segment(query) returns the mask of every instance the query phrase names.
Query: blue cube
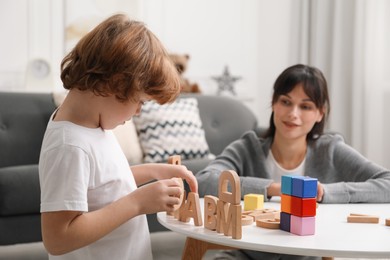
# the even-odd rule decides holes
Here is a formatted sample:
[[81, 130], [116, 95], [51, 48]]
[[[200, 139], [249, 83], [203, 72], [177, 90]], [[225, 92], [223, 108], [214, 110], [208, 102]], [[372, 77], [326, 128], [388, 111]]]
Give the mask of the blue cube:
[[291, 215], [287, 213], [283, 212], [280, 212], [280, 229], [285, 231], [290, 232], [291, 220]]
[[293, 178], [292, 181], [292, 196], [303, 198], [312, 198], [316, 197], [317, 193], [317, 179], [306, 176], [299, 176], [302, 178]]
[[305, 176], [289, 175], [283, 175], [281, 178], [281, 193], [284, 194], [288, 195], [292, 195], [292, 187], [293, 179], [296, 178], [302, 178]]

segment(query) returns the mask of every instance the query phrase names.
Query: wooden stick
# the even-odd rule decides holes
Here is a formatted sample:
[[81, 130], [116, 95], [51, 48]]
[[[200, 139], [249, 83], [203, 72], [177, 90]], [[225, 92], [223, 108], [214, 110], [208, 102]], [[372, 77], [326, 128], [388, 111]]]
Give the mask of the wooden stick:
[[379, 217], [377, 216], [364, 215], [354, 214], [349, 214], [351, 215], [347, 217], [347, 222], [350, 223], [379, 223]]

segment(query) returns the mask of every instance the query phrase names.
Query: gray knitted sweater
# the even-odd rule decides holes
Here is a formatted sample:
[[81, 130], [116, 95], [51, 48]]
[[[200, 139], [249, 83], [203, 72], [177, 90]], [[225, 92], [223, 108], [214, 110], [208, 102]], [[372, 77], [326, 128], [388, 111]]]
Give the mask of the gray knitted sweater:
[[[360, 202], [371, 203], [390, 203], [390, 171], [370, 161], [346, 144], [341, 136], [337, 134], [325, 134], [316, 140], [308, 142], [304, 172], [306, 176], [317, 178], [324, 188], [323, 203], [356, 203]], [[273, 138], [262, 139], [258, 137], [255, 132], [249, 131], [239, 139], [233, 142], [213, 161], [207, 167], [196, 174], [199, 185], [199, 196], [212, 195], [217, 196], [219, 175], [224, 170], [235, 170], [240, 177], [242, 198], [245, 194], [251, 193], [262, 194], [267, 198], [266, 188], [273, 182], [270, 178], [270, 173], [266, 161]]]

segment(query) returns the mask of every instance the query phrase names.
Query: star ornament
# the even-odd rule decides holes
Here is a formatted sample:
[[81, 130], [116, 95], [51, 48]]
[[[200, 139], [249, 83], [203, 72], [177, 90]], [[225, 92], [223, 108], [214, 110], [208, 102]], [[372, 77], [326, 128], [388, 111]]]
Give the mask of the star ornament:
[[234, 87], [235, 82], [241, 79], [241, 77], [231, 76], [227, 65], [224, 70], [224, 71], [222, 75], [217, 77], [211, 77], [217, 82], [218, 86], [217, 95], [220, 95], [221, 93], [226, 91], [232, 93], [233, 95], [237, 95], [236, 94]]

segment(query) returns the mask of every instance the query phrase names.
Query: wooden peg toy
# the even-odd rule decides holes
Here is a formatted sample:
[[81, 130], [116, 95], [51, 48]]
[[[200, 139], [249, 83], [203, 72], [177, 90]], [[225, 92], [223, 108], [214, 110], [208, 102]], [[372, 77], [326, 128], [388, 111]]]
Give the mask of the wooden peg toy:
[[[184, 194], [184, 184], [182, 179], [180, 178], [171, 178], [174, 180], [179, 184], [181, 190], [181, 194], [179, 198], [180, 198], [180, 203], [173, 206], [174, 207], [174, 211], [177, 211], [181, 206], [183, 200]], [[178, 155], [173, 155], [168, 158], [168, 163], [171, 164], [177, 165], [181, 165], [181, 157]]]
[[264, 209], [262, 210], [254, 210], [250, 212], [247, 213], [247, 215], [251, 216], [254, 220], [255, 221], [259, 219], [270, 219], [279, 218], [280, 214], [280, 212], [276, 210], [272, 209]]
[[256, 220], [256, 226], [264, 228], [273, 229], [279, 229], [280, 227], [280, 220], [278, 219], [258, 219], [260, 220]]
[[241, 222], [242, 226], [251, 225], [254, 221], [254, 220], [251, 216], [247, 215], [242, 215], [241, 218]]
[[359, 214], [351, 213], [347, 218], [347, 222], [350, 223], [372, 223], [376, 224], [379, 223], [379, 217], [377, 216], [369, 215]]

